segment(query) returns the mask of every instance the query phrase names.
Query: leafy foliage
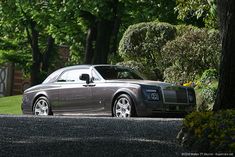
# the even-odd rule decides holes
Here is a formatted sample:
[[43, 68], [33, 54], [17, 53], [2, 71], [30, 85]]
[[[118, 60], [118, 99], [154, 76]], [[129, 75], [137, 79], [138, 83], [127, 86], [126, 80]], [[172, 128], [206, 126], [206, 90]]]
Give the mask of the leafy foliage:
[[23, 46], [28, 43], [27, 42], [27, 41], [22, 40], [18, 41], [17, 39], [10, 39], [7, 37], [0, 38], [0, 64], [4, 64], [7, 61], [13, 62], [18, 64], [17, 65], [22, 69], [24, 69], [25, 72], [29, 72], [30, 66], [29, 62], [30, 63], [32, 59], [32, 57], [30, 54], [28, 49]]
[[184, 71], [182, 71], [180, 67], [178, 67], [180, 66], [176, 64], [171, 66], [170, 66], [165, 69], [164, 72], [164, 80], [167, 82], [174, 83], [178, 83], [182, 84], [186, 82], [188, 82], [188, 80], [193, 80], [189, 78], [191, 78], [191, 75], [190, 75]]
[[180, 132], [177, 137], [182, 145], [188, 149], [192, 151], [210, 153], [231, 153], [235, 151], [235, 147], [234, 143], [235, 137], [234, 130], [235, 132], [235, 111], [233, 110], [225, 110], [227, 111], [211, 112], [194, 112], [185, 117], [184, 121], [183, 122], [183, 128]]
[[[2, 0], [0, 3], [0, 14], [2, 15], [0, 18], [0, 34], [4, 41], [11, 40], [24, 41], [24, 45], [18, 42], [21, 46], [13, 50], [11, 54], [24, 52], [28, 56], [24, 59], [28, 66], [22, 65], [24, 69], [28, 69], [28, 67], [40, 67], [37, 65], [41, 64], [38, 58], [48, 58], [44, 57], [48, 48], [47, 42], [48, 37], [52, 38], [54, 43], [60, 45], [68, 45], [70, 48], [71, 55], [70, 64], [78, 64], [83, 62], [86, 55], [86, 48], [88, 44], [87, 39], [89, 36], [91, 28], [95, 27], [96, 32], [90, 44], [90, 49], [94, 49], [94, 52], [102, 52], [106, 51], [105, 55], [99, 53], [92, 56], [91, 57], [97, 56], [103, 58], [107, 57], [106, 53], [115, 53], [117, 48], [117, 44], [124, 30], [131, 24], [138, 22], [155, 20], [156, 19], [173, 23], [177, 22], [176, 15], [173, 8], [176, 6], [175, 0], [171, 0], [167, 1], [163, 0], [139, 0], [135, 1], [131, 0], [99, 0], [95, 1], [85, 0], [43, 0], [39, 1], [33, 0], [29, 1], [23, 0], [14, 0], [10, 1]], [[5, 55], [5, 53], [1, 53], [0, 56], [6, 56], [1, 59], [7, 61], [16, 61], [21, 64], [21, 61], [18, 61], [9, 56]], [[34, 33], [33, 41], [37, 42], [30, 45], [30, 40]], [[103, 22], [107, 22], [111, 25], [109, 29], [103, 28], [108, 26]], [[37, 73], [44, 73], [43, 70], [37, 70]], [[32, 45], [37, 45], [35, 49], [32, 49]], [[33, 54], [36, 49], [38, 55]], [[102, 34], [98, 30], [103, 29]], [[104, 38], [105, 32], [107, 36], [105, 40]], [[32, 55], [29, 61], [28, 55]], [[0, 48], [1, 49], [5, 51], [3, 47]], [[21, 55], [22, 59], [25, 55]]]
[[215, 103], [216, 94], [218, 86], [218, 73], [216, 69], [208, 69], [207, 71], [206, 69], [197, 83], [196, 90], [198, 94], [197, 95], [197, 110], [200, 111], [206, 111], [211, 110], [213, 109], [214, 101]]
[[124, 34], [123, 37], [120, 42], [119, 47], [119, 54], [126, 60], [134, 60], [138, 62], [141, 62], [145, 67], [149, 67], [149, 70], [155, 71], [156, 79], [162, 79], [162, 75], [164, 67], [162, 65], [162, 57], [161, 50], [164, 45], [165, 45], [167, 41], [174, 39], [176, 32], [176, 31], [175, 27], [169, 24], [165, 23], [154, 22], [151, 22], [147, 23], [142, 23], [133, 25], [128, 28]]
[[166, 81], [173, 82], [177, 81], [188, 82], [192, 80], [195, 80], [198, 75], [200, 76], [205, 70], [211, 68], [218, 69], [219, 60], [219, 56], [221, 49], [221, 45], [220, 43], [219, 32], [215, 30], [200, 29], [194, 28], [188, 30], [181, 36], [177, 36], [174, 40], [167, 42], [163, 49], [162, 56], [163, 54], [163, 59], [165, 64], [169, 65], [169, 66], [164, 73], [164, 77]]
[[[19, 0], [5, 1], [5, 0], [0, 2], [0, 10], [1, 14], [0, 21], [1, 30], [3, 30], [1, 39], [5, 46], [1, 45], [0, 49], [2, 62], [12, 62], [16, 63], [22, 67], [25, 71], [31, 73], [32, 84], [36, 84], [40, 83], [41, 79], [40, 73], [43, 71], [48, 72], [49, 65], [51, 65], [54, 51], [54, 41], [46, 29], [48, 24], [52, 18], [50, 12], [50, 6], [48, 1], [23, 1]], [[9, 49], [6, 49], [5, 45], [8, 45]]]
[[219, 85], [215, 85], [213, 86], [209, 86], [205, 88], [202, 89], [202, 94], [204, 98], [205, 99], [206, 99], [208, 103], [214, 103], [216, 95], [217, 87]]
[[[186, 23], [193, 24], [199, 26], [203, 25], [199, 23], [199, 19], [203, 19], [204, 22], [206, 27], [211, 28], [218, 28], [217, 18], [216, 7], [216, 0], [176, 0], [177, 5], [175, 9], [178, 11], [178, 18], [186, 22]], [[197, 19], [197, 22], [195, 23], [194, 19]]]
[[120, 62], [116, 64], [119, 65], [127, 67], [131, 67], [129, 68], [133, 69], [138, 72], [142, 72], [139, 74], [142, 75], [143, 78], [147, 79], [152, 80], [156, 79], [155, 76], [154, 72], [145, 67], [142, 63], [134, 61], [123, 61], [125, 62]]
[[216, 69], [207, 69], [209, 70], [205, 70], [201, 77], [200, 81], [204, 84], [208, 84], [215, 80], [218, 80], [218, 73]]

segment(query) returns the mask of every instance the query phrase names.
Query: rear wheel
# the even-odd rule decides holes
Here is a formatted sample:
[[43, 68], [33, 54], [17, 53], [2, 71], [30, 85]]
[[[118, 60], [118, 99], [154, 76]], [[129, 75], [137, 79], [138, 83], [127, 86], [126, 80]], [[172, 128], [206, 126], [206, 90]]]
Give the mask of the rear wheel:
[[51, 109], [49, 103], [48, 99], [46, 97], [42, 96], [40, 97], [35, 101], [33, 109], [33, 113], [34, 115], [38, 115], [42, 116], [41, 115], [43, 116], [52, 115]]
[[132, 117], [136, 114], [135, 113], [134, 105], [130, 97], [126, 94], [120, 94], [122, 95], [118, 96], [114, 103], [113, 108], [113, 115], [114, 117], [118, 117], [125, 118]]

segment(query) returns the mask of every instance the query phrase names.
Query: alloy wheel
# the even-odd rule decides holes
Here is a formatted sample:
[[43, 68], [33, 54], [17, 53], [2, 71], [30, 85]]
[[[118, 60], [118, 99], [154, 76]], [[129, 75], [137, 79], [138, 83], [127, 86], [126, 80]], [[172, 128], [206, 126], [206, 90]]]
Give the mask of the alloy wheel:
[[36, 103], [35, 102], [34, 109], [34, 115], [42, 115], [46, 116], [49, 115], [49, 107], [48, 103], [45, 99], [41, 98], [40, 97]]
[[115, 115], [116, 117], [120, 117], [124, 118], [131, 117], [131, 104], [130, 99], [129, 101], [126, 97], [122, 97], [120, 98], [116, 101], [115, 108]]

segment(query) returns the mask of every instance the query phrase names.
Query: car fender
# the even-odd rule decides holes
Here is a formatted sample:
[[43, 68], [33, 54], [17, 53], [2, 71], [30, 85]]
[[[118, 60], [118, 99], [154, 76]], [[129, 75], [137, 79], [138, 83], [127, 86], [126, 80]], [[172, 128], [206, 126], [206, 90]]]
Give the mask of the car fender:
[[136, 106], [137, 101], [136, 98], [138, 94], [138, 92], [135, 93], [134, 91], [128, 88], [122, 88], [118, 89], [113, 95], [112, 98], [112, 105], [113, 105], [117, 97], [122, 94], [128, 94], [131, 98], [135, 106]]
[[41, 91], [36, 94], [35, 95], [32, 102], [32, 108], [34, 104], [37, 99], [38, 98], [42, 96], [44, 96], [48, 98], [48, 94], [44, 91]]

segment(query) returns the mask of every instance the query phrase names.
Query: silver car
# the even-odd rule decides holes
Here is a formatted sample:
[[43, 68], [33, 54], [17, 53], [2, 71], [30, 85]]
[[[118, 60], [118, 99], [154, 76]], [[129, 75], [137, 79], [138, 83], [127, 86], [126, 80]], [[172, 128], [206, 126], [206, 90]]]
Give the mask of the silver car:
[[180, 86], [173, 84], [157, 81], [144, 80], [138, 73], [129, 68], [120, 66], [110, 65], [79, 65], [75, 66], [67, 67], [58, 70], [49, 75], [42, 84], [26, 89], [23, 95], [22, 110], [24, 114], [45, 115], [92, 114], [107, 114], [111, 116], [118, 117], [149, 116], [160, 113], [187, 113], [192, 111], [196, 104], [195, 92], [193, 88], [189, 87]]

